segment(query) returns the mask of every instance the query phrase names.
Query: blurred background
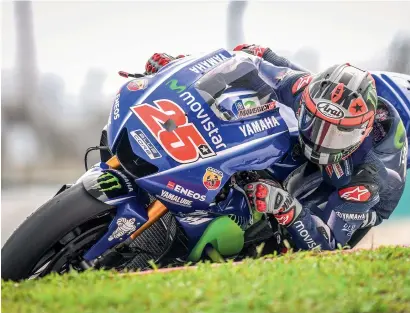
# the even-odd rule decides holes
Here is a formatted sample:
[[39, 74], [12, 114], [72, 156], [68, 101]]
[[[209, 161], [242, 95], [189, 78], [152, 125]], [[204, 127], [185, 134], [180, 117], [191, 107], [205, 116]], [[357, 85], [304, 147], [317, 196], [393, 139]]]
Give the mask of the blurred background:
[[[105, 126], [115, 93], [126, 81], [116, 73], [120, 70], [143, 73], [146, 60], [155, 52], [165, 52], [172, 55], [207, 52], [223, 47], [230, 49], [241, 43], [255, 43], [270, 47], [274, 51], [315, 72], [339, 62], [350, 62], [370, 70], [384, 70], [410, 74], [410, 2], [361, 2], [357, 1], [329, 2], [232, 2], [222, 1], [158, 2], [154, 1], [138, 2], [63, 2], [40, 2], [1, 2], [2, 49], [1, 78], [1, 101], [2, 245], [11, 233], [33, 210], [55, 194], [61, 184], [74, 182], [84, 171], [83, 159], [86, 147], [98, 145], [101, 130]], [[371, 242], [410, 244], [410, 188], [408, 184], [404, 197], [391, 219], [379, 227], [380, 231], [371, 233]], [[91, 152], [89, 164], [97, 162], [98, 153]]]

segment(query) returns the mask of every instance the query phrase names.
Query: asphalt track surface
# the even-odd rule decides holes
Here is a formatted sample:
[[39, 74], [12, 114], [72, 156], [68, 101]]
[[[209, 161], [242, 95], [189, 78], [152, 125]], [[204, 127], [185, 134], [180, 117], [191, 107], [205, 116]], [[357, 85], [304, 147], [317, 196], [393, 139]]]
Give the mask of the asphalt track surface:
[[[24, 188], [24, 194], [22, 194], [21, 189], [2, 189], [1, 210], [1, 245], [3, 246], [12, 233], [34, 210], [40, 206], [55, 194], [61, 186], [57, 185], [53, 186], [33, 186]], [[381, 225], [372, 229], [360, 243], [356, 247], [356, 249], [364, 248], [367, 249], [374, 248], [383, 245], [410, 245], [410, 218], [402, 218], [398, 219], [393, 218], [390, 220], [386, 221]]]

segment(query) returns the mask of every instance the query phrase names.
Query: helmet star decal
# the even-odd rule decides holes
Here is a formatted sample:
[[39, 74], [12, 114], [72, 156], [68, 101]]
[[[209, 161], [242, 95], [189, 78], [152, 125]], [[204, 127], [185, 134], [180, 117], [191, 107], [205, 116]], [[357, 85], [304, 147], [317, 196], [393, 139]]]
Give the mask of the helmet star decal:
[[362, 106], [358, 104], [357, 103], [354, 107], [354, 110], [355, 108], [356, 112], [360, 112], [358, 111], [362, 112]]

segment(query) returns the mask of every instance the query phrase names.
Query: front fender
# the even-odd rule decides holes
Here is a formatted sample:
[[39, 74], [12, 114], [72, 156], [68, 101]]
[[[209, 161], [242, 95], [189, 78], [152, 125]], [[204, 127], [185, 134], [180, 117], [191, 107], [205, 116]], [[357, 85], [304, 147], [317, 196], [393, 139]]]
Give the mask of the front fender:
[[116, 215], [109, 226], [108, 231], [87, 251], [83, 257], [87, 260], [93, 260], [109, 249], [125, 240], [147, 222], [149, 218], [147, 210], [150, 200], [148, 194], [136, 185], [134, 181], [125, 174], [118, 170], [110, 169], [105, 163], [101, 163], [89, 169], [75, 184], [82, 184], [87, 192], [92, 196], [99, 201], [116, 207]]
[[99, 163], [93, 167], [77, 180], [76, 184], [82, 183], [87, 192], [95, 198], [100, 201], [110, 205], [118, 205], [128, 201], [137, 198], [139, 203], [146, 206], [149, 204], [150, 200], [148, 194], [136, 185], [132, 178], [130, 178], [127, 174], [117, 170], [109, 168], [105, 163]]

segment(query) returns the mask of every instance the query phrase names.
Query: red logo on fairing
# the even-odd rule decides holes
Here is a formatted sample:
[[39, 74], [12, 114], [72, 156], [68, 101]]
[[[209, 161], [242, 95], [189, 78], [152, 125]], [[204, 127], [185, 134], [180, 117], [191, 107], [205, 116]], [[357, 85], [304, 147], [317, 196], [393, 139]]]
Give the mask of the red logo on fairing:
[[343, 199], [357, 202], [364, 202], [368, 200], [371, 196], [371, 194], [368, 189], [364, 186], [354, 186], [350, 187], [344, 188], [338, 191], [339, 195]]
[[167, 185], [168, 188], [173, 189], [175, 188], [175, 183], [171, 181], [169, 181]]
[[133, 91], [143, 90], [147, 87], [148, 81], [147, 79], [136, 79], [138, 80], [133, 80], [128, 83], [127, 88], [128, 90]]
[[204, 138], [193, 123], [189, 123], [184, 111], [175, 102], [165, 99], [153, 101], [157, 107], [147, 104], [142, 104], [131, 107], [131, 111], [134, 112], [163, 148], [174, 160], [180, 163], [190, 163], [196, 161], [200, 157], [204, 158], [216, 155]]
[[205, 187], [209, 190], [217, 190], [221, 184], [223, 176], [223, 172], [220, 171], [211, 167], [208, 167], [203, 177], [203, 183]]

